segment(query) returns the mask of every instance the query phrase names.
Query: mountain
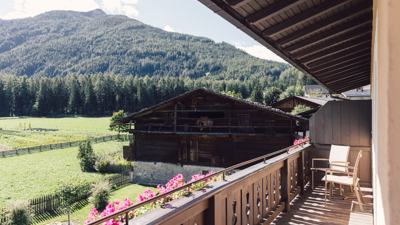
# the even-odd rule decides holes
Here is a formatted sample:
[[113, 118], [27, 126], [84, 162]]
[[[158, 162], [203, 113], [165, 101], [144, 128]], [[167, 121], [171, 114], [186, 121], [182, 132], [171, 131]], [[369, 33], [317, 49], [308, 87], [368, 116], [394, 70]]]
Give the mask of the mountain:
[[104, 74], [108, 73], [124, 75], [151, 76], [183, 76], [193, 78], [212, 76], [216, 78], [244, 78], [250, 75], [270, 75], [275, 78], [290, 65], [255, 58], [227, 43], [217, 43], [207, 38], [164, 31], [125, 16], [115, 15], [108, 15], [100, 10], [86, 12], [62, 11], [52, 11], [30, 18], [11, 20], [0, 20], [0, 69], [0, 73], [33, 76], [31, 75], [61, 76], [72, 74]]

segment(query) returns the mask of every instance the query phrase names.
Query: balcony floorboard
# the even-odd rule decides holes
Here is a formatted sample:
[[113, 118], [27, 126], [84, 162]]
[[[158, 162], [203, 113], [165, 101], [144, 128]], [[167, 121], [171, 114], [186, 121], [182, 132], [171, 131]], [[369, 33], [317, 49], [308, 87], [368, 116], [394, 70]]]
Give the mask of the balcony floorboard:
[[323, 186], [317, 186], [314, 190], [310, 190], [305, 193], [305, 195], [296, 198], [292, 203], [291, 209], [289, 213], [283, 213], [275, 220], [273, 224], [278, 225], [298, 225], [302, 224], [307, 225], [372, 225], [373, 221], [372, 210], [368, 205], [362, 213], [357, 205], [354, 206], [353, 212], [350, 211], [351, 207], [351, 203], [355, 198], [344, 199], [338, 195], [338, 190], [335, 191], [331, 199], [329, 198], [325, 206]]

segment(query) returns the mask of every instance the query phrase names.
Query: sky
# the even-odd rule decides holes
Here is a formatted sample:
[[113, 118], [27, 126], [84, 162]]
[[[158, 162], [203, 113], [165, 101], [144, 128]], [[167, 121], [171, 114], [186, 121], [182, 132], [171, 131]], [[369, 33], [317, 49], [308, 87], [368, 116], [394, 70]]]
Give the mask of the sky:
[[183, 33], [210, 38], [217, 42], [227, 42], [243, 50], [252, 55], [260, 58], [283, 62], [285, 61], [279, 57], [243, 32], [206, 7], [197, 0], [0, 0], [0, 19], [12, 19], [29, 17], [34, 16], [47, 11], [58, 10], [88, 11], [99, 8], [103, 10], [108, 14], [121, 14], [133, 18], [150, 25], [161, 28], [167, 31]]

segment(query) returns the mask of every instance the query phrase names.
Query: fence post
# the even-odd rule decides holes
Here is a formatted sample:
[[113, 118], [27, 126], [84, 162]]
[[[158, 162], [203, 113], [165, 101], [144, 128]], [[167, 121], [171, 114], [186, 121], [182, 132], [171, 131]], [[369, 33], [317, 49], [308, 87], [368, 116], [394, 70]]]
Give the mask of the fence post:
[[304, 194], [305, 177], [304, 176], [304, 151], [302, 151], [301, 153], [300, 151], [300, 156], [298, 160], [298, 180], [300, 187], [300, 194]]
[[290, 169], [288, 164], [289, 160], [290, 159], [285, 159], [284, 161], [284, 165], [281, 172], [281, 198], [285, 205], [284, 211], [287, 212], [291, 211], [290, 210]]

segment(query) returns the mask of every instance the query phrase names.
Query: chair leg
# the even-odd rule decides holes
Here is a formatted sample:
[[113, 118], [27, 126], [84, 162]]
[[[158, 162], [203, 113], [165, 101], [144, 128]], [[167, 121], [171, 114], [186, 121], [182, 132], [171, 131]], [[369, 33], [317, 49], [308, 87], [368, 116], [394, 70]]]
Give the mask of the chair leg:
[[361, 190], [360, 191], [360, 186], [358, 185], [356, 186], [354, 186], [354, 191], [356, 195], [359, 207], [360, 207], [361, 212], [365, 211], [364, 210], [364, 206], [363, 208], [364, 202], [362, 200], [360, 192]]
[[325, 180], [325, 187], [324, 191], [325, 199], [325, 206], [327, 202], [328, 186], [327, 188], [328, 184], [326, 183], [328, 183], [326, 179]]
[[312, 189], [313, 191], [315, 187], [314, 182], [314, 170], [312, 170]]

